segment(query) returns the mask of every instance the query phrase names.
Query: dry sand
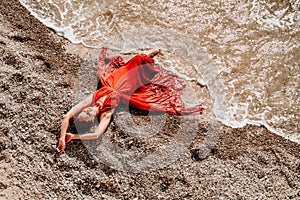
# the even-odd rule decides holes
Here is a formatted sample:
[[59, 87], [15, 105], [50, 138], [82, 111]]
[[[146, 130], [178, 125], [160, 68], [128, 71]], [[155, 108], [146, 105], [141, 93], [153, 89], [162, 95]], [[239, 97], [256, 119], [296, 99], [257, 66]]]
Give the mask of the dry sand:
[[[213, 144], [208, 143], [206, 149], [201, 148], [211, 125], [209, 122], [202, 121], [198, 125], [197, 135], [189, 144], [187, 152], [174, 162], [160, 169], [137, 173], [131, 173], [110, 167], [95, 160], [80, 141], [70, 142], [64, 154], [58, 154], [55, 150], [57, 143], [61, 118], [71, 107], [72, 90], [76, 73], [83, 64], [96, 61], [86, 61], [77, 55], [66, 53], [65, 46], [69, 45], [68, 41], [58, 36], [50, 29], [43, 25], [33, 17], [17, 1], [1, 0], [0, 5], [0, 59], [1, 63], [0, 78], [1, 93], [0, 104], [0, 199], [300, 199], [300, 145], [287, 140], [270, 132], [263, 127], [249, 125], [243, 128], [235, 129], [221, 125], [211, 131]], [[116, 143], [127, 150], [132, 149], [138, 151], [151, 151], [152, 145], [159, 145], [167, 139], [172, 140], [178, 129], [178, 117], [167, 116], [168, 123], [154, 142], [134, 140], [131, 136], [123, 135], [113, 122], [111, 131], [100, 139], [113, 138]], [[134, 115], [135, 123], [143, 123], [145, 116]]]

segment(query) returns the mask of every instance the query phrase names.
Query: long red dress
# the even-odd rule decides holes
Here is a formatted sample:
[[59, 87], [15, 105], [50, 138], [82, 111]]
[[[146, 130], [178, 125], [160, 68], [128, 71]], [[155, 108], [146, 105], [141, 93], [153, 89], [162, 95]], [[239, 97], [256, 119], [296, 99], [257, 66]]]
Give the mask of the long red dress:
[[194, 107], [186, 108], [184, 107], [184, 103], [181, 98], [182, 91], [185, 87], [184, 82], [176, 75], [169, 71], [165, 70], [154, 63], [154, 60], [148, 56], [143, 54], [135, 56], [127, 62], [125, 64], [120, 56], [109, 58], [107, 55], [107, 48], [103, 48], [100, 54], [98, 62], [98, 75], [103, 87], [94, 92], [93, 98], [95, 103], [101, 96], [106, 96], [102, 107], [100, 107], [100, 113], [117, 107], [121, 103], [143, 110], [147, 110], [157, 112], [165, 112], [169, 114], [185, 115], [202, 114], [204, 109], [201, 104]]

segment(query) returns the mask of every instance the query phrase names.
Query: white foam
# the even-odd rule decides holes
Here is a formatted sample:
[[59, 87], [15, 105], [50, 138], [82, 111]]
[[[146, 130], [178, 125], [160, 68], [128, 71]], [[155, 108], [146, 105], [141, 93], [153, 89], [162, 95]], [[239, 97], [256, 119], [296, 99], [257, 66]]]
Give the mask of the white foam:
[[[82, 43], [82, 40], [75, 37], [74, 32], [74, 28], [73, 30], [72, 25], [59, 27], [50, 17], [48, 18], [44, 18], [32, 9], [30, 5], [27, 4], [25, 0], [19, 0], [20, 2], [31, 14], [32, 15], [46, 26], [56, 31], [57, 34], [64, 37], [69, 40], [73, 43], [75, 44], [79, 44]], [[64, 16], [64, 13], [62, 13], [62, 16]], [[65, 12], [68, 12], [66, 9]]]

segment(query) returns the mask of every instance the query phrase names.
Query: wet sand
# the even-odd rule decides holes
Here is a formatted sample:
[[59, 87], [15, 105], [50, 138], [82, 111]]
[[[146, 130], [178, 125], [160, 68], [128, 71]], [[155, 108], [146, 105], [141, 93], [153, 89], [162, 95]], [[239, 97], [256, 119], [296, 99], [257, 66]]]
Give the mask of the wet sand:
[[[71, 43], [57, 35], [34, 18], [18, 2], [3, 0], [0, 4], [0, 59], [1, 63], [0, 78], [1, 93], [0, 108], [0, 199], [143, 199], [296, 199], [300, 197], [300, 145], [269, 132], [265, 127], [254, 126], [250, 125], [242, 128], [236, 129], [220, 125], [214, 135], [214, 142], [203, 151], [202, 144], [211, 124], [205, 120], [198, 124], [197, 134], [188, 147], [188, 152], [166, 167], [149, 172], [129, 173], [112, 168], [102, 163], [96, 162], [85, 147], [80, 141], [70, 142], [64, 154], [58, 154], [55, 150], [59, 133], [60, 124], [62, 117], [72, 106], [72, 90], [74, 86], [76, 73], [84, 63], [96, 61], [87, 61], [75, 54], [67, 53], [65, 49]], [[126, 149], [149, 149], [146, 142], [129, 144], [127, 140], [121, 134], [117, 127], [102, 137], [113, 137], [118, 144]], [[177, 129], [177, 121], [170, 117], [169, 124], [153, 144], [163, 143], [165, 138], [173, 139]], [[144, 116], [134, 115], [135, 123], [143, 123]]]

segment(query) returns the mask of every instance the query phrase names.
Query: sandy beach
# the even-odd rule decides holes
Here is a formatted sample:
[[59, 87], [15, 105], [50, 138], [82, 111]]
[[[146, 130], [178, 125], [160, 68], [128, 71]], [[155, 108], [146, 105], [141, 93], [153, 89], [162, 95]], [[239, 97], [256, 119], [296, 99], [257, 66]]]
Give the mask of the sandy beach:
[[[219, 124], [216, 131], [212, 130], [213, 144], [207, 144], [203, 149], [203, 143], [212, 124], [204, 119], [198, 125], [197, 134], [187, 147], [188, 151], [173, 162], [166, 166], [155, 170], [133, 173], [119, 170], [97, 161], [92, 157], [84, 144], [79, 141], [72, 141], [68, 146], [65, 153], [61, 154], [56, 152], [62, 116], [72, 107], [72, 91], [78, 70], [85, 63], [98, 61], [85, 60], [84, 57], [66, 50], [70, 46], [70, 42], [61, 37], [38, 21], [17, 1], [1, 0], [0, 5], [0, 59], [1, 63], [0, 82], [0, 199], [300, 199], [300, 145], [283, 138], [268, 131], [265, 127], [250, 125], [236, 129]], [[112, 124], [113, 128], [99, 140], [110, 137], [126, 150], [151, 151], [150, 145], [158, 145], [166, 140], [172, 140], [177, 129], [177, 117], [167, 116], [168, 123], [159, 137], [154, 141], [141, 141], [130, 138], [121, 134], [120, 130]], [[134, 115], [135, 123], [144, 123], [145, 116]]]

